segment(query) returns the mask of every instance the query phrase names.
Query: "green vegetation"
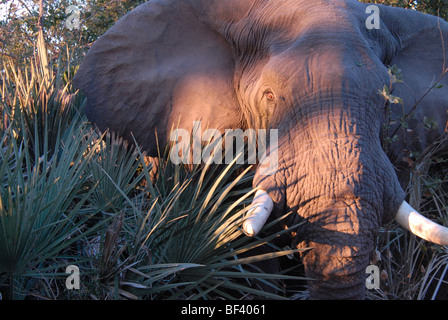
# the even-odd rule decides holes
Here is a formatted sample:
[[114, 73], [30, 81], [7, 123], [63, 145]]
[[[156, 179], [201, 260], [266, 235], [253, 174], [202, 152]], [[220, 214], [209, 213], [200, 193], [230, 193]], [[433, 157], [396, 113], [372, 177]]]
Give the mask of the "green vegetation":
[[[373, 260], [382, 270], [381, 289], [370, 293], [370, 299], [448, 299], [446, 273], [448, 269], [448, 252], [446, 248], [426, 242], [396, 227], [396, 222], [383, 227], [378, 238], [377, 251]], [[406, 190], [408, 202], [426, 216], [443, 225], [447, 226], [448, 200], [448, 158], [437, 153], [439, 145], [448, 138], [447, 130], [430, 148], [421, 153], [409, 149], [404, 159], [410, 169], [409, 183]], [[390, 145], [412, 133], [408, 125], [408, 121], [414, 118], [415, 113], [418, 104], [400, 119], [393, 119], [389, 117], [388, 123], [384, 125], [383, 140], [383, 147], [386, 152]], [[392, 95], [389, 88], [386, 86], [378, 92], [388, 103], [389, 112], [392, 108], [401, 108], [402, 99]], [[393, 65], [389, 68], [390, 84], [405, 85], [401, 71], [397, 66]], [[420, 125], [426, 130], [434, 130], [439, 125], [447, 126], [448, 124], [440, 124], [434, 119], [425, 117]], [[433, 84], [424, 95], [430, 94], [432, 90], [439, 90], [444, 87], [435, 79]], [[399, 121], [399, 126], [391, 130], [391, 123]]]
[[[119, 137], [106, 133], [101, 136], [89, 125], [82, 112], [84, 101], [63, 78], [63, 72], [52, 72], [51, 66], [43, 64], [47, 52], [42, 37], [38, 37], [37, 54], [23, 70], [19, 69], [10, 57], [3, 61], [0, 139], [2, 150], [0, 159], [0, 291], [5, 298], [77, 299], [207, 299], [219, 297], [233, 299], [250, 296], [279, 299], [284, 297], [283, 290], [275, 280], [291, 278], [281, 274], [269, 274], [257, 269], [255, 262], [298, 252], [294, 250], [279, 251], [275, 248], [260, 254], [249, 254], [268, 244], [277, 234], [255, 239], [246, 238], [241, 231], [242, 218], [254, 192], [251, 187], [252, 174], [248, 168], [233, 163], [224, 167], [214, 165], [189, 169], [162, 160], [156, 184], [151, 183], [150, 171], [139, 148], [130, 146]], [[65, 289], [65, 268], [70, 265], [79, 266], [82, 278], [80, 291]]]
[[[140, 149], [129, 145], [119, 138], [107, 133], [101, 135], [92, 128], [83, 114], [84, 100], [71, 86], [71, 79], [88, 46], [121, 16], [137, 5], [140, 1], [44, 1], [41, 11], [35, 1], [20, 1], [26, 4], [25, 12], [20, 15], [14, 7], [5, 21], [0, 22], [0, 104], [0, 294], [6, 299], [205, 299], [219, 298], [232, 299], [257, 297], [278, 299], [306, 297], [306, 292], [301, 289], [284, 291], [281, 281], [299, 281], [297, 269], [280, 274], [270, 274], [258, 269], [257, 261], [293, 254], [293, 264], [299, 267], [296, 250], [281, 250], [271, 245], [271, 240], [279, 235], [267, 233], [255, 239], [244, 237], [240, 231], [241, 221], [253, 193], [251, 186], [252, 172], [244, 165], [211, 166], [188, 168], [177, 166], [166, 160], [161, 162], [157, 181], [151, 183], [150, 170]], [[419, 240], [392, 223], [383, 227], [378, 238], [377, 253], [372, 262], [382, 270], [380, 290], [369, 291], [368, 299], [401, 299], [446, 298], [445, 276], [448, 258], [447, 249]], [[429, 151], [422, 155], [409, 153], [409, 163], [414, 173], [407, 191], [414, 207], [420, 207], [423, 214], [446, 225], [448, 205], [448, 162]], [[446, 17], [447, 1], [388, 1], [389, 4], [420, 9], [434, 14], [437, 8]], [[68, 30], [63, 24], [67, 17], [65, 9], [70, 4], [83, 5], [81, 29]], [[68, 290], [65, 285], [66, 269], [70, 264], [79, 266], [81, 273], [81, 290]], [[378, 92], [393, 101], [400, 102], [385, 87]], [[429, 130], [435, 126], [433, 119], [427, 119], [423, 125]], [[162, 150], [163, 159], [167, 159], [168, 150]], [[271, 252], [257, 250], [267, 246]], [[399, 75], [397, 69], [390, 74]]]

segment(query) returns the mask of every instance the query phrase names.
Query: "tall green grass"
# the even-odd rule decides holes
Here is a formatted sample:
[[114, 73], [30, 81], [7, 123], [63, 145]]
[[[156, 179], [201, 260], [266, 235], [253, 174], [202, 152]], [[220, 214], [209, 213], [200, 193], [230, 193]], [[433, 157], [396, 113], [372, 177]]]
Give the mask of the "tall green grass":
[[[297, 253], [297, 250], [282, 250], [271, 244], [282, 232], [250, 239], [241, 232], [242, 221], [255, 190], [250, 186], [254, 174], [247, 166], [234, 163], [226, 165], [198, 165], [191, 168], [169, 162], [169, 149], [162, 151], [156, 182], [152, 180], [152, 172], [145, 155], [139, 147], [124, 141], [112, 133], [99, 134], [83, 116], [84, 98], [71, 87], [70, 72], [47, 63], [45, 45], [41, 39], [37, 45], [37, 52], [24, 69], [19, 69], [13, 60], [3, 59], [1, 69], [0, 144], [0, 293], [4, 298], [17, 299], [248, 299], [256, 297], [269, 299], [302, 298], [307, 296], [306, 290], [284, 290], [282, 281], [303, 280], [299, 271], [274, 273], [264, 269], [261, 262]], [[369, 299], [428, 299], [440, 297], [446, 292], [447, 254], [446, 248], [427, 243], [410, 235], [392, 223], [381, 230], [377, 250], [382, 259], [373, 261], [382, 271], [381, 289], [367, 293]], [[427, 216], [446, 224], [448, 203], [448, 169], [445, 159], [429, 154], [419, 161], [421, 165], [432, 169], [420, 172], [410, 184], [410, 194], [418, 195], [413, 201]], [[81, 290], [70, 290], [65, 287], [66, 269], [70, 265], [79, 266], [81, 274]]]
[[[17, 299], [27, 298], [44, 299], [206, 299], [219, 298], [234, 299], [254, 297], [281, 299], [285, 297], [278, 281], [292, 277], [286, 275], [266, 273], [257, 262], [298, 252], [295, 250], [280, 250], [269, 243], [278, 233], [265, 238], [249, 239], [242, 234], [241, 227], [243, 218], [254, 192], [251, 187], [252, 172], [244, 166], [234, 163], [224, 166], [214, 165], [187, 167], [172, 164], [168, 159], [169, 148], [161, 159], [157, 182], [151, 181], [151, 168], [146, 165], [145, 156], [137, 145], [133, 146], [111, 133], [99, 134], [83, 115], [84, 99], [72, 89], [68, 76], [63, 78], [64, 71], [47, 62], [45, 45], [41, 39], [37, 44], [37, 52], [24, 69], [19, 69], [12, 60], [3, 60], [1, 77], [0, 180], [0, 292], [4, 298]], [[81, 290], [70, 290], [65, 287], [65, 268], [70, 265], [79, 266], [81, 278]]]
[[[378, 254], [375, 262], [382, 270], [381, 286], [379, 290], [369, 292], [369, 299], [390, 299], [411, 300], [434, 299], [448, 299], [448, 251], [446, 247], [427, 242], [411, 234], [393, 222], [381, 229], [378, 239]], [[418, 164], [412, 172], [414, 177], [409, 183], [409, 200], [415, 208], [419, 208], [420, 212], [427, 217], [443, 225], [448, 226], [448, 171], [447, 160], [434, 154]], [[427, 168], [419, 173], [416, 169], [423, 167]]]
[[0, 282], [8, 297], [14, 299], [28, 296], [27, 288], [36, 285], [36, 281], [49, 270], [58, 270], [67, 263], [57, 258], [74, 244], [97, 230], [101, 224], [87, 229], [86, 224], [98, 210], [84, 210], [96, 185], [87, 186], [92, 177], [88, 171], [88, 165], [97, 155], [95, 149], [98, 144], [92, 130], [73, 103], [75, 97], [69, 90], [68, 84], [63, 85], [59, 78], [49, 71], [49, 66], [36, 61], [44, 61], [45, 47], [42, 42], [38, 42], [37, 55], [25, 70], [19, 70], [11, 59], [4, 61], [2, 67], [1, 123], [0, 134], [1, 138], [0, 173], [0, 260]]

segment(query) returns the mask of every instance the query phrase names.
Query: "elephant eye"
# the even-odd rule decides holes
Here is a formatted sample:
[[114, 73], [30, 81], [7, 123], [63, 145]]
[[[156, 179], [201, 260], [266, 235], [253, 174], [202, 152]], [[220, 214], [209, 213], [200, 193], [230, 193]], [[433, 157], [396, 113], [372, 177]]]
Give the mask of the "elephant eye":
[[265, 95], [268, 101], [274, 101], [275, 99], [275, 97], [273, 93], [269, 91], [268, 91], [264, 93], [266, 94]]

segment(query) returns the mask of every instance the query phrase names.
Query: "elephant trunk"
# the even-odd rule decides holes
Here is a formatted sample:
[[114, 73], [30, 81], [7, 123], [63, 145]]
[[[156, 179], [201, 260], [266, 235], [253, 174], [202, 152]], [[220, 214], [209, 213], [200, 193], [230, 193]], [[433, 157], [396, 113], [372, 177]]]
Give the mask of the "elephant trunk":
[[[266, 191], [274, 201], [274, 216], [291, 211], [296, 213], [287, 225], [300, 225], [293, 235], [292, 246], [302, 249], [310, 249], [302, 252], [302, 259], [309, 282], [310, 294], [312, 299], [359, 299], [365, 297], [366, 271], [380, 225], [393, 219], [404, 198], [404, 193], [393, 170], [376, 137], [360, 132], [363, 128], [352, 126], [346, 130], [328, 131], [329, 125], [322, 125], [318, 122], [319, 126], [310, 127], [295, 134], [295, 139], [300, 140], [292, 145], [279, 141], [279, 158], [285, 161], [279, 165], [279, 173], [269, 177], [256, 176], [254, 182], [258, 188]], [[339, 124], [333, 119], [332, 124]]]
[[[319, 244], [307, 252], [302, 259], [305, 267], [306, 275], [310, 280], [308, 282], [311, 299], [318, 299], [331, 300], [335, 299], [342, 300], [357, 300], [365, 298], [366, 282], [366, 271], [369, 261], [369, 252], [358, 252], [353, 256], [344, 256], [344, 254], [358, 250], [356, 246], [346, 247], [337, 247]], [[339, 256], [331, 255], [339, 253]]]
[[348, 168], [329, 166], [320, 166], [308, 178], [304, 178], [304, 184], [302, 192], [303, 199], [297, 205], [298, 221], [305, 221], [304, 225], [298, 230], [295, 243], [298, 248], [311, 248], [302, 253], [302, 259], [309, 282], [310, 296], [314, 299], [362, 299], [365, 295], [366, 271], [371, 253], [375, 247], [376, 236], [383, 218], [384, 206], [384, 194], [385, 184], [384, 179], [374, 175], [380, 170], [376, 163], [370, 163], [362, 156], [363, 151], [358, 150], [357, 160], [347, 155], [345, 162], [355, 164], [353, 168]]
[[[301, 176], [282, 192], [280, 187], [269, 187], [275, 179], [256, 179], [262, 189], [257, 191], [249, 216], [242, 228], [249, 235], [254, 235], [259, 231], [275, 207], [280, 212], [292, 210], [297, 212], [297, 220], [306, 222], [297, 233], [294, 245], [300, 248], [310, 248], [302, 256], [307, 276], [311, 279], [309, 283], [310, 294], [313, 299], [364, 299], [366, 287], [366, 269], [369, 263], [370, 254], [374, 250], [376, 235], [381, 224], [387, 222], [393, 218], [409, 231], [426, 240], [448, 246], [448, 228], [438, 225], [422, 216], [407, 204], [393, 172], [385, 167], [381, 149], [367, 157], [361, 156], [356, 160], [346, 155], [345, 163], [357, 163], [357, 170], [349, 170], [326, 165], [315, 168], [312, 174]], [[298, 190], [292, 190], [292, 186], [300, 186]], [[293, 198], [299, 192], [301, 199]], [[337, 152], [333, 148], [332, 152], [340, 154], [341, 150]], [[363, 154], [359, 147], [357, 154]]]
[[341, 199], [334, 202], [325, 209], [319, 211], [320, 219], [309, 218], [307, 226], [300, 231], [298, 248], [310, 248], [302, 253], [302, 260], [305, 267], [306, 276], [310, 279], [309, 283], [310, 297], [314, 299], [363, 299], [365, 295], [366, 283], [366, 269], [369, 263], [370, 254], [375, 249], [375, 237], [378, 227], [377, 223], [368, 217], [375, 212], [369, 204], [362, 201], [346, 199]]

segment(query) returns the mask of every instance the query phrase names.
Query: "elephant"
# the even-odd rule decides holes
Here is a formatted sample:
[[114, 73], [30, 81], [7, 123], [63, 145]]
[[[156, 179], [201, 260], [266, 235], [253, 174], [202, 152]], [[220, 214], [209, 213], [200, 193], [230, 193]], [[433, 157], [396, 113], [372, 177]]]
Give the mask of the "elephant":
[[[263, 174], [256, 168], [252, 186], [258, 191], [242, 229], [250, 236], [256, 235], [267, 221], [291, 212], [279, 229], [297, 226], [284, 241], [294, 248], [305, 249], [300, 255], [306, 272], [311, 299], [364, 299], [366, 294], [366, 270], [381, 226], [395, 219], [407, 229], [426, 240], [444, 245], [448, 244], [448, 229], [425, 218], [407, 203], [402, 178], [407, 168], [400, 168], [404, 149], [422, 151], [437, 141], [441, 153], [448, 149], [445, 141], [448, 103], [448, 80], [444, 77], [448, 50], [448, 24], [440, 18], [411, 10], [380, 5], [371, 6], [354, 0], [152, 0], [139, 6], [123, 17], [92, 45], [75, 76], [73, 84], [87, 96], [86, 115], [102, 130], [109, 129], [138, 144], [152, 157], [157, 157], [157, 143], [167, 143], [172, 126], [191, 130], [197, 120], [223, 133], [228, 129], [276, 129], [278, 133], [275, 149], [268, 138], [265, 153], [277, 152], [278, 168], [273, 174]], [[391, 144], [387, 154], [383, 148], [384, 126], [390, 117], [397, 119], [410, 112], [414, 114], [406, 129], [413, 132], [413, 139], [399, 139]], [[424, 117], [437, 119], [439, 126], [433, 130], [421, 130]], [[403, 82], [393, 81], [392, 66], [400, 68]], [[390, 96], [382, 94], [384, 88], [403, 101], [392, 105]], [[397, 120], [391, 131], [401, 131]]]

